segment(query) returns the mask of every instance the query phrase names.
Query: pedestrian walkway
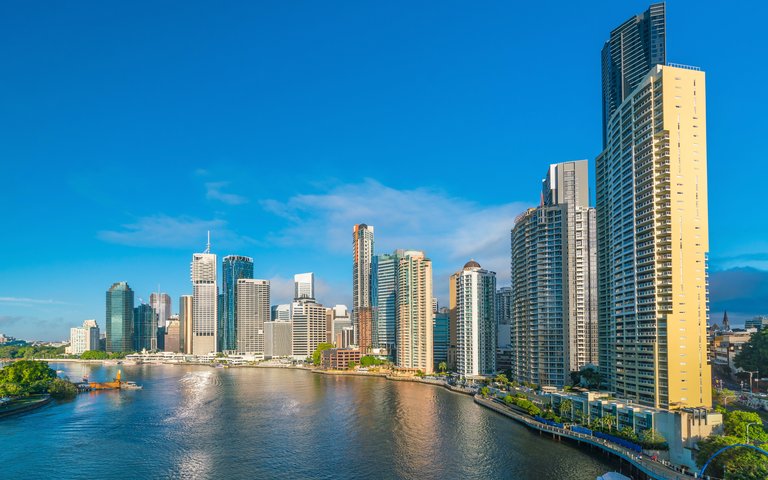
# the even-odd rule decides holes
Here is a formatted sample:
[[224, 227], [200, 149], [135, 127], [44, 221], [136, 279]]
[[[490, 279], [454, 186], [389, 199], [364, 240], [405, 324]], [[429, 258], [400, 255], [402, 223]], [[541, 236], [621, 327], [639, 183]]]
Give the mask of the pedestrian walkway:
[[544, 432], [550, 433], [554, 436], [564, 437], [576, 441], [590, 444], [600, 448], [605, 451], [625, 460], [650, 477], [657, 480], [685, 480], [697, 477], [696, 473], [687, 473], [670, 465], [666, 465], [632, 451], [623, 448], [611, 442], [589, 435], [574, 432], [570, 430], [549, 425], [538, 422], [529, 416], [519, 413], [498, 400], [484, 398], [478, 394], [475, 398], [475, 402], [516, 420], [531, 428]]

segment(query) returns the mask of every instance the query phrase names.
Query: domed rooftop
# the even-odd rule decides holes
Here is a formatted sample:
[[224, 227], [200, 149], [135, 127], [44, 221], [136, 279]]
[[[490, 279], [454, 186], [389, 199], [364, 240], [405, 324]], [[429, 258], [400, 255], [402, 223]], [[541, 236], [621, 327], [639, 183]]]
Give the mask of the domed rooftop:
[[479, 269], [481, 268], [480, 264], [475, 261], [472, 258], [470, 261], [465, 264], [463, 269], [466, 270], [475, 269], [475, 268]]

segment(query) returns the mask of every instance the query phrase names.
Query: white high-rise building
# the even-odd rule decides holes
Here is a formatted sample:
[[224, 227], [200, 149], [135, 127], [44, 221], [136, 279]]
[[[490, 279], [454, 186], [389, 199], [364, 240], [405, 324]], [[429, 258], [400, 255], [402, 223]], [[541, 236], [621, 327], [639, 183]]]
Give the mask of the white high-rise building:
[[270, 284], [268, 280], [248, 279], [237, 279], [236, 309], [237, 315], [236, 337], [237, 353], [263, 356], [265, 352], [264, 324], [270, 320]]
[[400, 258], [398, 272], [396, 337], [397, 341], [397, 365], [402, 368], [420, 370], [425, 373], [432, 373], [434, 369], [433, 320], [434, 313], [432, 302], [433, 294], [432, 271], [432, 262], [420, 251], [404, 251], [404, 256]]
[[100, 335], [99, 328], [95, 320], [84, 320], [82, 327], [74, 327], [70, 329], [70, 346], [65, 349], [66, 353], [74, 355], [80, 355], [86, 351], [93, 350], [99, 350], [99, 341]]
[[297, 300], [302, 298], [315, 299], [314, 282], [314, 273], [309, 272], [294, 275], [295, 293], [294, 298]]
[[326, 342], [327, 335], [326, 326], [326, 314], [325, 307], [309, 298], [303, 298], [292, 303], [292, 354], [295, 359], [303, 359], [312, 355], [320, 343]]
[[218, 305], [217, 264], [217, 255], [210, 253], [210, 242], [204, 253], [194, 253], [191, 265], [191, 277], [193, 289], [193, 310], [192, 314], [193, 324], [193, 334], [192, 353], [196, 355], [202, 355], [216, 352]]
[[451, 276], [452, 289], [451, 287], [450, 309], [455, 311], [456, 331], [456, 369], [459, 374], [466, 376], [491, 375], [496, 371], [497, 324], [495, 316], [496, 276], [495, 272], [484, 270], [476, 261], [472, 260], [464, 265], [462, 270]]
[[588, 364], [597, 364], [597, 306], [595, 209], [589, 207], [588, 178], [588, 161], [580, 160], [551, 165], [542, 181], [542, 205], [528, 210], [518, 216], [511, 234], [511, 277], [512, 311], [510, 328], [511, 370], [515, 380], [546, 386], [563, 387], [570, 379], [570, 374]]

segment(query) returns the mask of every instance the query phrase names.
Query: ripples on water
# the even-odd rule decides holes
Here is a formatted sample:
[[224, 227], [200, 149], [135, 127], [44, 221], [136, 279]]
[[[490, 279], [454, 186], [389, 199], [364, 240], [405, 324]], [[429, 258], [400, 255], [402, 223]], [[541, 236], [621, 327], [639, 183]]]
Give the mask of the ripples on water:
[[472, 402], [471, 398], [438, 387], [372, 378], [324, 376], [297, 370], [166, 366], [103, 366], [68, 364], [60, 367], [74, 380], [86, 375], [95, 381], [111, 379], [120, 367], [124, 377], [144, 385], [144, 390], [87, 393], [70, 402], [53, 404], [31, 414], [0, 420], [0, 478], [136, 478], [317, 479], [397, 478], [420, 479], [484, 478], [590, 480], [613, 467], [602, 458], [567, 444], [556, 443]]

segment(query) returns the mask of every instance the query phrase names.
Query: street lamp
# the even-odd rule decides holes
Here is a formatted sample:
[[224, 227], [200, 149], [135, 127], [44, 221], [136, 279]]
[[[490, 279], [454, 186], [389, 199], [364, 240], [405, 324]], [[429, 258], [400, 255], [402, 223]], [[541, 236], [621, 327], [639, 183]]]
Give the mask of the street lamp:
[[760, 422], [753, 422], [746, 425], [746, 443], [749, 444], [750, 444], [749, 439], [749, 427], [752, 425], [758, 425], [762, 423]]

